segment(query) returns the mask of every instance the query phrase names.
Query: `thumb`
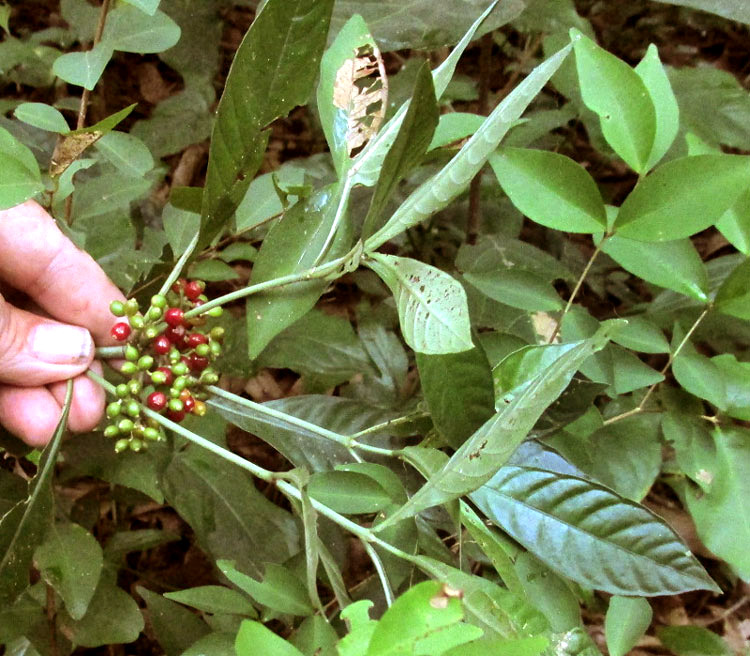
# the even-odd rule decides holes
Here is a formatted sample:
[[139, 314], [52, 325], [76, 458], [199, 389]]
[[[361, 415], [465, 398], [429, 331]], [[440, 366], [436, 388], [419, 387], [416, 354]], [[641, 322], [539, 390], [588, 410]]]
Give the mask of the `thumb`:
[[85, 328], [56, 322], [19, 309], [6, 302], [0, 294], [0, 382], [17, 386], [37, 386], [71, 378], [85, 371], [94, 358], [94, 345], [91, 335]]

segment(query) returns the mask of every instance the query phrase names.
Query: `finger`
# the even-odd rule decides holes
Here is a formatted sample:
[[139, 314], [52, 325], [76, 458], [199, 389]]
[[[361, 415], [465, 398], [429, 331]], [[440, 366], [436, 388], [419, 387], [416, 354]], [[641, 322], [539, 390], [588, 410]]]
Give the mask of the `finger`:
[[94, 358], [94, 344], [89, 331], [82, 327], [64, 324], [46, 319], [12, 306], [0, 296], [0, 382], [17, 386], [32, 387], [71, 378], [85, 371]]
[[47, 444], [53, 435], [61, 416], [61, 406], [48, 388], [42, 387], [23, 388], [5, 385], [0, 385], [0, 422], [5, 428], [31, 446], [35, 447], [42, 447]]
[[0, 277], [12, 286], [24, 291], [52, 316], [60, 321], [88, 328], [97, 343], [113, 343], [109, 331], [114, 321], [108, 307], [112, 300], [125, 300], [121, 293], [92, 258], [64, 236], [55, 222], [42, 207], [31, 200], [21, 205], [0, 212]]
[[[103, 416], [105, 404], [105, 394], [102, 387], [83, 374], [74, 379], [74, 386], [71, 407], [68, 422], [69, 429], [73, 432], [88, 432], [94, 430]], [[67, 382], [61, 381], [48, 386], [61, 409], [65, 401]], [[93, 362], [90, 368], [100, 374], [103, 372], [100, 362]]]

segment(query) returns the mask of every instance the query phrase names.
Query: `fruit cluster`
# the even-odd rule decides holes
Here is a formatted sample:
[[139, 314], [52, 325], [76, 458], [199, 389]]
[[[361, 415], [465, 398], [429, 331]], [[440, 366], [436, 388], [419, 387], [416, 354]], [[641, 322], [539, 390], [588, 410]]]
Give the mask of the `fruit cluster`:
[[209, 364], [221, 354], [224, 331], [222, 327], [204, 328], [208, 317], [219, 317], [222, 312], [221, 307], [212, 308], [206, 314], [187, 319], [186, 312], [208, 301], [203, 293], [205, 282], [179, 279], [167, 294], [153, 296], [148, 310], [142, 314], [135, 298], [125, 302], [113, 301], [110, 306], [111, 313], [122, 320], [115, 323], [111, 330], [112, 337], [119, 342], [127, 342], [124, 348], [125, 361], [119, 369], [129, 380], [116, 386], [117, 399], [107, 406], [106, 413], [111, 422], [104, 430], [104, 436], [118, 438], [114, 450], [119, 453], [128, 449], [138, 452], [147, 448], [149, 442], [165, 439], [160, 423], [142, 413], [142, 404], [175, 422], [181, 422], [188, 413], [202, 416], [206, 411], [204, 386], [218, 382], [218, 375]]

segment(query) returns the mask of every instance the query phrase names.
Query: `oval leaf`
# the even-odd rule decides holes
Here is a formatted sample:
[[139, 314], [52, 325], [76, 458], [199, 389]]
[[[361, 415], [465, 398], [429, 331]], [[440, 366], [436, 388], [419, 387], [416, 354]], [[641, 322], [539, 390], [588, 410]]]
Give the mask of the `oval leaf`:
[[171, 18], [161, 11], [156, 11], [151, 17], [136, 7], [124, 5], [116, 8], [108, 16], [101, 43], [107, 43], [111, 49], [122, 51], [140, 53], [157, 53], [168, 49], [175, 45], [179, 40], [181, 32], [180, 28]]
[[64, 117], [58, 110], [51, 106], [44, 103], [21, 103], [14, 111], [14, 115], [18, 120], [43, 130], [64, 134], [70, 131], [69, 127]]
[[750, 258], [735, 268], [721, 286], [716, 296], [715, 303], [716, 309], [725, 314], [745, 319], [750, 321]]
[[52, 70], [59, 77], [66, 82], [92, 90], [94, 89], [113, 53], [112, 47], [103, 42], [101, 42], [90, 50], [82, 52], [74, 52], [63, 54], [55, 60]]
[[330, 471], [319, 473], [312, 476], [307, 489], [310, 496], [337, 512], [348, 514], [354, 514], [376, 512], [391, 504], [391, 497], [379, 483], [364, 473], [345, 471]]
[[610, 601], [605, 620], [605, 631], [607, 647], [611, 656], [626, 656], [644, 634], [650, 625], [653, 613], [648, 601], [640, 597], [632, 597], [613, 596]]
[[0, 168], [2, 172], [0, 179], [0, 209], [7, 209], [15, 206], [30, 198], [43, 189], [39, 168], [32, 152], [24, 145], [19, 142], [5, 128], [0, 128]]

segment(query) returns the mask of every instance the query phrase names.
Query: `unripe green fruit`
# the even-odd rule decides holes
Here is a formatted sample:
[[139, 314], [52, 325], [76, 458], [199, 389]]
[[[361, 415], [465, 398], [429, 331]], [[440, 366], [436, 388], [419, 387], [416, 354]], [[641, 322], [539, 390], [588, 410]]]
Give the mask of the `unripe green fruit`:
[[136, 330], [140, 330], [144, 328], [145, 324], [145, 320], [143, 316], [139, 314], [129, 317], [129, 322], [132, 328]]
[[167, 375], [165, 372], [157, 370], [151, 374], [151, 378], [152, 382], [156, 385], [162, 385], [166, 383], [167, 379]]
[[110, 311], [113, 315], [117, 317], [121, 317], [125, 316], [126, 312], [125, 306], [122, 302], [118, 301], [113, 301], [110, 305]]
[[136, 396], [142, 391], [142, 387], [141, 383], [137, 380], [132, 380], [127, 383], [129, 391], [131, 395]]
[[135, 299], [129, 299], [125, 305], [125, 313], [129, 316], [133, 316], [138, 312], [139, 308], [138, 301]]
[[211, 329], [210, 334], [210, 338], [217, 341], [221, 341], [225, 334], [225, 329], [221, 326], [216, 326]]
[[140, 354], [139, 349], [132, 345], [127, 345], [125, 349], [125, 356], [126, 360], [134, 362], [139, 358]]
[[223, 309], [220, 305], [209, 310], [206, 314], [211, 317], [216, 318], [221, 317], [223, 313]]
[[189, 368], [187, 364], [181, 361], [173, 365], [171, 369], [172, 373], [176, 376], [184, 376], [189, 372]]
[[121, 419], [117, 426], [121, 433], [129, 433], [133, 430], [135, 426], [133, 421], [129, 419]]
[[120, 431], [116, 425], [108, 425], [103, 432], [104, 437], [109, 438], [114, 437], [118, 435]]
[[144, 331], [144, 335], [146, 339], [150, 341], [156, 338], [160, 333], [159, 329], [155, 326], [147, 326]]
[[181, 354], [179, 350], [174, 346], [170, 351], [168, 357], [171, 364], [177, 364], [181, 359]]
[[145, 445], [141, 439], [137, 438], [132, 438], [130, 442], [129, 446], [132, 451], [137, 452], [141, 451]]
[[121, 365], [121, 372], [125, 375], [130, 376], [134, 374], [138, 371], [136, 364], [133, 362], [127, 361]]
[[209, 344], [211, 356], [214, 358], [216, 358], [220, 356], [222, 352], [222, 348], [218, 341], [211, 341]]
[[116, 453], [121, 453], [129, 448], [130, 441], [128, 438], [124, 438], [117, 441], [114, 448]]
[[130, 393], [127, 384], [121, 383], [116, 386], [115, 390], [117, 395], [120, 399], [127, 397]]
[[178, 398], [174, 398], [169, 401], [168, 406], [171, 411], [175, 412], [179, 412], [183, 411], [183, 402]]
[[207, 368], [200, 377], [200, 383], [206, 385], [212, 385], [218, 382], [219, 378], [218, 374], [211, 368]]
[[169, 396], [172, 398], [179, 398], [179, 394], [180, 395], [182, 390], [178, 389], [174, 387], [171, 387], [169, 391]]
[[126, 403], [125, 410], [126, 414], [134, 418], [139, 416], [141, 411], [139, 403], [134, 400], [132, 400]]
[[198, 344], [195, 348], [195, 353], [202, 357], [207, 357], [211, 352], [211, 347], [207, 344]]
[[157, 441], [160, 439], [160, 435], [159, 431], [155, 428], [151, 427], [147, 427], [144, 431], [144, 435], [145, 439], [152, 441]]
[[173, 383], [172, 388], [180, 391], [184, 390], [188, 385], [188, 377], [183, 375], [176, 378]]
[[150, 321], [155, 321], [161, 318], [163, 311], [159, 307], [151, 306], [146, 314], [146, 318]]
[[158, 294], [151, 297], [151, 306], [161, 309], [164, 309], [167, 305], [167, 299], [164, 295]]
[[121, 409], [121, 402], [112, 402], [107, 406], [106, 411], [106, 415], [110, 418], [114, 418], [120, 415]]
[[149, 369], [153, 366], [154, 362], [154, 358], [150, 355], [144, 355], [138, 360], [137, 365], [138, 369], [145, 371]]

